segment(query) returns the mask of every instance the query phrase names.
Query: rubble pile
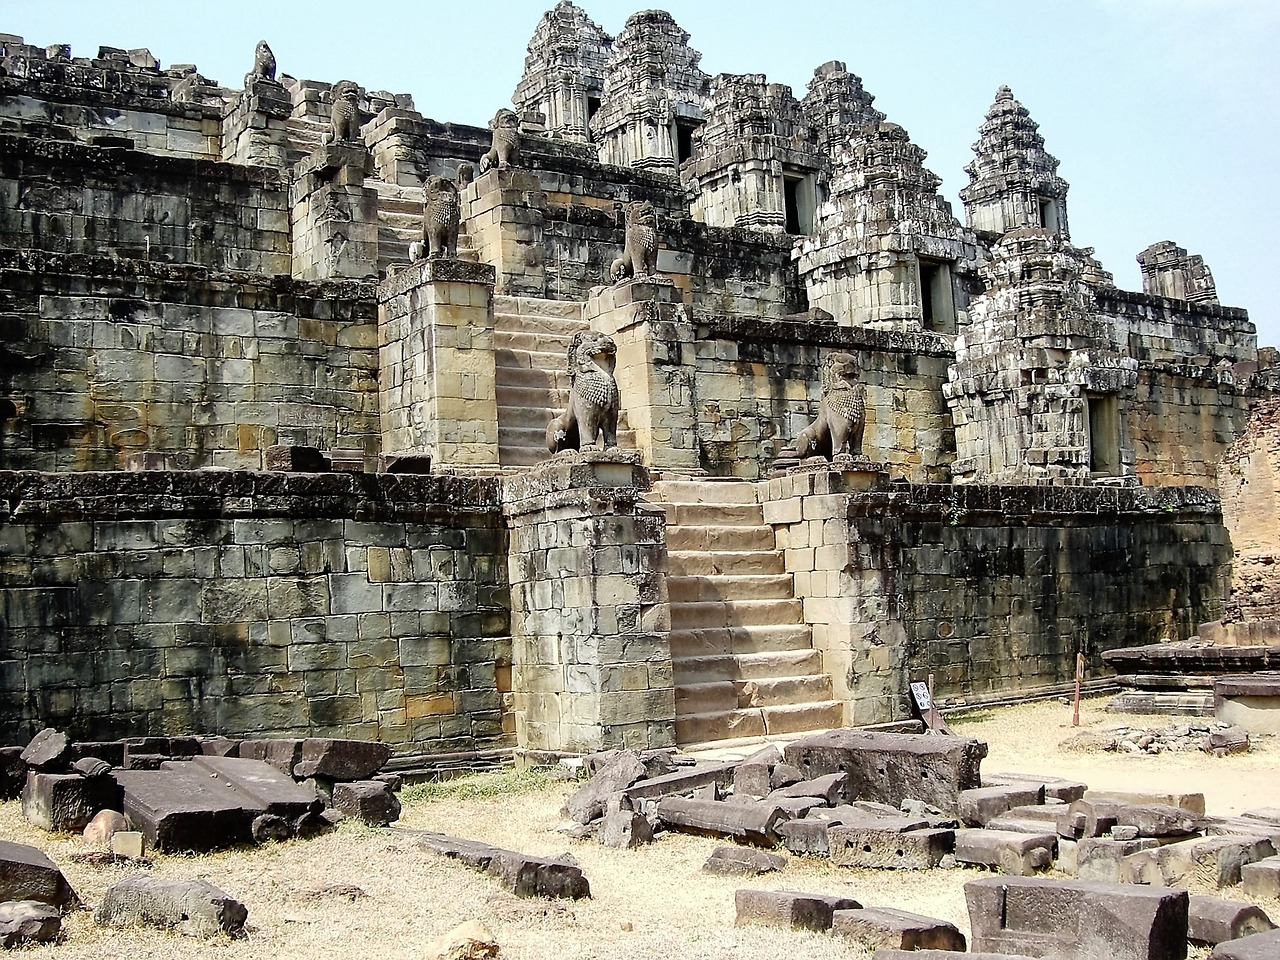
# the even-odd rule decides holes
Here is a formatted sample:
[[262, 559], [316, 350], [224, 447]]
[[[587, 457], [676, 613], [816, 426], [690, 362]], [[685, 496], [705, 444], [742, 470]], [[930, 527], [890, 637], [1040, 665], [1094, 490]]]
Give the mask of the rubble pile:
[[1062, 747], [1084, 752], [1098, 751], [1156, 755], [1166, 752], [1200, 751], [1217, 755], [1247, 751], [1251, 748], [1249, 732], [1229, 723], [1206, 719], [1172, 723], [1164, 727], [1154, 728], [1131, 725], [1109, 727], [1100, 731], [1085, 731], [1064, 743]]

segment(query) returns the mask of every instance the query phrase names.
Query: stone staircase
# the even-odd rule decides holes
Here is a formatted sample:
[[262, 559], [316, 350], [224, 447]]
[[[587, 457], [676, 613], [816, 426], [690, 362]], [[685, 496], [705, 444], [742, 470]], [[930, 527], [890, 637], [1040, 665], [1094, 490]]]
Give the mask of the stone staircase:
[[[423, 188], [414, 186], [403, 186], [368, 177], [364, 183], [378, 192], [379, 244], [379, 272], [385, 276], [390, 266], [409, 263], [409, 244], [422, 240], [423, 206]], [[460, 226], [457, 249], [458, 259], [477, 262], [479, 257], [466, 230], [465, 220]]]
[[669, 571], [667, 580], [671, 613], [671, 648], [674, 670], [677, 743], [686, 744], [731, 738], [768, 736], [841, 727], [844, 708], [832, 698], [831, 677], [823, 671], [821, 654], [813, 648], [810, 626], [803, 621], [801, 601], [794, 597], [793, 585], [750, 482], [722, 480], [663, 480], [655, 483], [650, 497], [666, 513]]
[[[548, 459], [545, 436], [549, 421], [567, 408], [570, 384], [566, 367], [568, 346], [575, 332], [590, 329], [582, 317], [584, 303], [499, 295], [494, 298], [495, 326], [494, 336], [500, 465], [504, 467], [529, 467]], [[625, 412], [619, 422], [618, 446], [634, 450], [634, 434], [626, 427]]]

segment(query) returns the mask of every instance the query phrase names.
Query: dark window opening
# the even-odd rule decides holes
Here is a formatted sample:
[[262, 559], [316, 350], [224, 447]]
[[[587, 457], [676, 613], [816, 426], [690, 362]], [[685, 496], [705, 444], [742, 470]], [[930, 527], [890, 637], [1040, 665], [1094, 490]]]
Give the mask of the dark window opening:
[[1120, 464], [1118, 406], [1115, 396], [1090, 395], [1086, 397], [1089, 433], [1090, 469], [1093, 473], [1108, 475], [1118, 475]]
[[919, 262], [919, 296], [922, 326], [926, 330], [945, 333], [954, 333], [956, 329], [956, 315], [950, 265], [943, 261], [934, 261], [921, 258]]
[[601, 105], [601, 98], [594, 96], [587, 96], [587, 120], [589, 124], [591, 120], [598, 112]]
[[783, 185], [784, 189], [784, 201], [785, 229], [786, 234], [798, 235], [802, 233], [800, 218], [800, 190], [802, 181], [796, 178], [784, 177]]
[[676, 155], [677, 164], [681, 164], [692, 157], [694, 152], [693, 134], [698, 124], [677, 120], [675, 125], [676, 137]]
[[1058, 232], [1059, 228], [1056, 204], [1052, 199], [1039, 199], [1039, 210], [1040, 226], [1045, 229], [1056, 232]]
[[926, 329], [933, 329], [934, 319], [934, 289], [937, 283], [937, 274], [940, 268], [936, 265], [927, 265], [922, 263], [920, 269], [920, 298], [923, 324]]

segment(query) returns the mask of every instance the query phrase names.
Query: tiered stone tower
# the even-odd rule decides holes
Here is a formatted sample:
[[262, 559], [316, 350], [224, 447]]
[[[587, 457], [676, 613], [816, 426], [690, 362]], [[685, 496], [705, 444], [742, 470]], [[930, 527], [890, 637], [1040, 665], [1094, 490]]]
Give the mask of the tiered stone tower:
[[817, 140], [817, 144], [829, 158], [834, 159], [861, 126], [885, 121], [886, 115], [873, 107], [874, 97], [864, 89], [861, 78], [847, 70], [846, 64], [840, 61], [829, 61], [816, 68], [801, 103], [803, 112]]
[[979, 130], [979, 140], [972, 146], [976, 157], [966, 168], [971, 183], [959, 192], [967, 213], [969, 226], [978, 231], [998, 236], [1021, 227], [1041, 227], [1069, 239], [1066, 199], [1069, 184], [1057, 175], [1059, 161], [1047, 152], [1037, 124], [1007, 86], [1001, 86]]
[[513, 95], [517, 110], [524, 115], [542, 115], [548, 137], [584, 142], [589, 139], [588, 127], [592, 116], [600, 104], [613, 40], [585, 12], [568, 0], [563, 0], [544, 15], [529, 43], [523, 76]]

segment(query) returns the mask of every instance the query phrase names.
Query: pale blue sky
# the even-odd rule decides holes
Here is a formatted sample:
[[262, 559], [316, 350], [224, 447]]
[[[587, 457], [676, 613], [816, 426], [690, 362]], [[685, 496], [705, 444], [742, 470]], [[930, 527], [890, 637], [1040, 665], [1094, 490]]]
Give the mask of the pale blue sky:
[[[1073, 241], [1093, 247], [1124, 289], [1141, 289], [1134, 255], [1153, 241], [1170, 239], [1207, 258], [1224, 304], [1249, 308], [1262, 343], [1280, 344], [1280, 276], [1275, 225], [1280, 221], [1276, 187], [1280, 80], [1280, 0], [713, 0], [669, 0], [661, 5], [687, 30], [707, 72], [760, 72], [802, 94], [815, 66], [830, 59], [844, 60], [877, 99], [875, 104], [929, 152], [928, 166], [943, 179], [943, 192], [956, 208], [977, 128], [999, 85], [1005, 82], [1030, 110], [1071, 187], [1068, 201]], [[553, 0], [460, 0], [374, 3], [116, 0], [0, 0], [0, 32], [17, 33], [38, 46], [69, 41], [76, 56], [93, 56], [98, 46], [147, 47], [165, 64], [195, 62], [203, 74], [227, 86], [238, 86], [260, 38], [271, 43], [282, 72], [327, 81], [350, 78], [369, 88], [412, 93], [421, 112], [437, 120], [483, 124], [512, 94], [534, 26]], [[642, 2], [586, 0], [578, 5], [613, 35]]]

